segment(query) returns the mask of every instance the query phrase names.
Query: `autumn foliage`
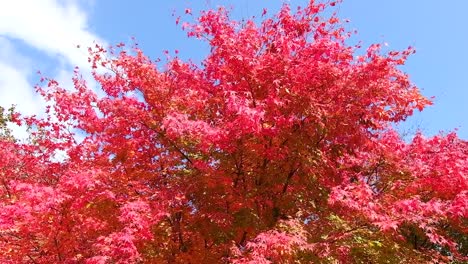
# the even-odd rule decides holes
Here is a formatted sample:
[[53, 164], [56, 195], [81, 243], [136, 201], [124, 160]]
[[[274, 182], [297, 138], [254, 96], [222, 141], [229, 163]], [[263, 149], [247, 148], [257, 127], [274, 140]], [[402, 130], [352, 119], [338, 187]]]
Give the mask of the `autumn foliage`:
[[[2, 112], [0, 148], [0, 263], [375, 263], [414, 263], [463, 261], [467, 259], [468, 173], [468, 144], [453, 133], [427, 138], [418, 132], [412, 140], [403, 140], [391, 127], [431, 103], [399, 68], [415, 50], [383, 51], [378, 43], [365, 49], [348, 43], [349, 36], [340, 19], [323, 11], [336, 3], [312, 2], [304, 8], [292, 11], [287, 4], [273, 17], [264, 12], [260, 24], [250, 20], [239, 22], [231, 20], [226, 9], [204, 11], [193, 23], [179, 23], [190, 36], [208, 42], [211, 51], [200, 65], [169, 56], [164, 60], [152, 61], [138, 49], [119, 45], [113, 49], [90, 48], [90, 60], [94, 78], [102, 90], [98, 92], [90, 88], [77, 69], [73, 89], [63, 87], [48, 78], [37, 89], [49, 103], [46, 117], [24, 117], [12, 110]], [[10, 121], [30, 128], [30, 140], [16, 140], [5, 127]]]

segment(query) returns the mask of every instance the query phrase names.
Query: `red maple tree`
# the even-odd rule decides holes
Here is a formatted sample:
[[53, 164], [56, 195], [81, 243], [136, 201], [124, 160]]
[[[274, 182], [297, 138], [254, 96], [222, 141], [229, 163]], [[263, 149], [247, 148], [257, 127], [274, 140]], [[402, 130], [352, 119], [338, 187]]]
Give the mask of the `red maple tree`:
[[[46, 79], [47, 86], [37, 90], [50, 102], [45, 118], [23, 117], [12, 109], [1, 116], [0, 155], [0, 263], [392, 263], [410, 263], [462, 261], [467, 259], [468, 144], [453, 133], [427, 138], [418, 133], [411, 142], [406, 142], [390, 127], [431, 103], [399, 68], [414, 50], [383, 52], [376, 43], [363, 52], [360, 47], [347, 44], [349, 34], [335, 15], [327, 16], [323, 12], [331, 3], [311, 3], [293, 13], [287, 4], [277, 14], [258, 23], [253, 20], [238, 22], [231, 20], [226, 9], [203, 11], [196, 22], [183, 25], [189, 36], [206, 40], [212, 50], [200, 65], [170, 57], [163, 66], [149, 59], [138, 48], [128, 49], [118, 45], [116, 52], [97, 46], [89, 51], [93, 74], [104, 94], [98, 96], [76, 71], [73, 90], [63, 88], [54, 80]], [[5, 126], [9, 121], [29, 127], [30, 139], [26, 141], [15, 140]], [[64, 153], [65, 158], [57, 159], [57, 153]]]

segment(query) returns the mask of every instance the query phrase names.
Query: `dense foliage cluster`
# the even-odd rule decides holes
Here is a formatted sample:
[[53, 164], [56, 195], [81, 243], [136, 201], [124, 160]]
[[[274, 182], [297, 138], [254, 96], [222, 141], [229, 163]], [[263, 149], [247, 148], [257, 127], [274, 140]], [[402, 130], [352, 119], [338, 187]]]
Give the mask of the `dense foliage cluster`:
[[[1, 114], [0, 158], [0, 263], [372, 263], [410, 263], [463, 261], [467, 259], [468, 173], [468, 144], [453, 133], [427, 138], [417, 133], [411, 141], [404, 141], [390, 126], [431, 104], [399, 69], [413, 50], [383, 52], [377, 43], [364, 50], [346, 43], [349, 35], [336, 15], [327, 16], [323, 11], [331, 4], [311, 2], [307, 7], [293, 11], [286, 5], [270, 19], [263, 13], [262, 23], [232, 21], [223, 8], [203, 12], [196, 22], [182, 24], [189, 36], [206, 40], [212, 50], [200, 65], [170, 57], [163, 66], [149, 59], [137, 48], [129, 49], [119, 44], [115, 51], [97, 46], [89, 51], [94, 78], [103, 90], [99, 93], [90, 89], [77, 70], [73, 89], [62, 88], [56, 81], [48, 79], [37, 90], [49, 101], [46, 118], [23, 117], [12, 109]], [[26, 141], [16, 140], [5, 126], [10, 122], [29, 127], [31, 137]]]

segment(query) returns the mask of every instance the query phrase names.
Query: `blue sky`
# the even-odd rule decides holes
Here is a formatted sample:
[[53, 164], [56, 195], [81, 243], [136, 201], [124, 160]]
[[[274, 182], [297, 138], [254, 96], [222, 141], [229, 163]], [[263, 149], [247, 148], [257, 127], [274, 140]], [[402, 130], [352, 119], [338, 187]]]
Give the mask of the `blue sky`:
[[[272, 14], [282, 5], [283, 1], [269, 0], [238, 0], [234, 1], [196, 0], [152, 1], [148, 0], [132, 1], [99, 0], [4, 0], [0, 5], [0, 105], [17, 104], [20, 110], [29, 114], [40, 113], [45, 105], [33, 92], [33, 87], [39, 78], [35, 73], [38, 69], [47, 75], [55, 78], [65, 86], [71, 85], [70, 78], [73, 67], [78, 64], [83, 70], [87, 67], [85, 50], [76, 49], [77, 43], [86, 48], [95, 41], [106, 45], [121, 42], [130, 42], [131, 36], [135, 37], [143, 51], [152, 58], [161, 57], [163, 50], [180, 50], [182, 58], [191, 58], [198, 61], [208, 53], [202, 42], [186, 38], [185, 34], [176, 24], [172, 13], [182, 14], [185, 8], [193, 8], [195, 15], [199, 9], [214, 8], [221, 5], [234, 8], [232, 17], [240, 19], [260, 14], [265, 6]], [[416, 47], [417, 53], [410, 58], [404, 69], [411, 77], [412, 81], [421, 88], [426, 96], [435, 96], [435, 105], [409, 119], [400, 129], [412, 132], [419, 127], [425, 134], [433, 135], [442, 130], [449, 131], [458, 128], [458, 135], [468, 140], [468, 35], [466, 13], [468, 2], [464, 0], [440, 1], [413, 1], [403, 0], [383, 1], [361, 0], [345, 0], [336, 10], [341, 18], [350, 19], [349, 28], [359, 30], [355, 40], [361, 40], [365, 46], [372, 43], [388, 43], [389, 49], [403, 49], [410, 45]], [[289, 0], [291, 5], [305, 5], [307, 1]]]

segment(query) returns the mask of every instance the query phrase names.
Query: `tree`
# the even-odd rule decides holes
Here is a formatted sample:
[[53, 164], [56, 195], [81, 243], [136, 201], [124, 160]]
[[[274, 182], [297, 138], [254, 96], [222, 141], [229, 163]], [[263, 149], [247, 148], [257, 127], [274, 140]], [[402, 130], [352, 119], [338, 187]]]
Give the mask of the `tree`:
[[[72, 90], [64, 89], [53, 79], [43, 79], [47, 86], [36, 88], [50, 102], [46, 118], [24, 117], [12, 109], [1, 116], [0, 165], [0, 259], [2, 263], [378, 263], [410, 263], [463, 261], [467, 259], [468, 144], [453, 133], [427, 138], [417, 133], [411, 142], [404, 142], [391, 126], [430, 104], [399, 68], [414, 50], [383, 52], [377, 43], [362, 51], [360, 47], [347, 44], [349, 34], [335, 14], [327, 17], [323, 11], [334, 3], [311, 3], [293, 13], [287, 4], [275, 15], [257, 24], [252, 20], [238, 22], [231, 20], [226, 9], [203, 11], [196, 22], [182, 24], [189, 36], [207, 41], [212, 50], [200, 65], [169, 57], [164, 64], [152, 61], [137, 48], [127, 49], [122, 46], [107, 50], [99, 46], [89, 50], [94, 77], [105, 95], [99, 96], [89, 88], [77, 69]], [[9, 122], [29, 127], [29, 141], [15, 141], [4, 125]], [[66, 158], [58, 159], [57, 153], [64, 153]]]

